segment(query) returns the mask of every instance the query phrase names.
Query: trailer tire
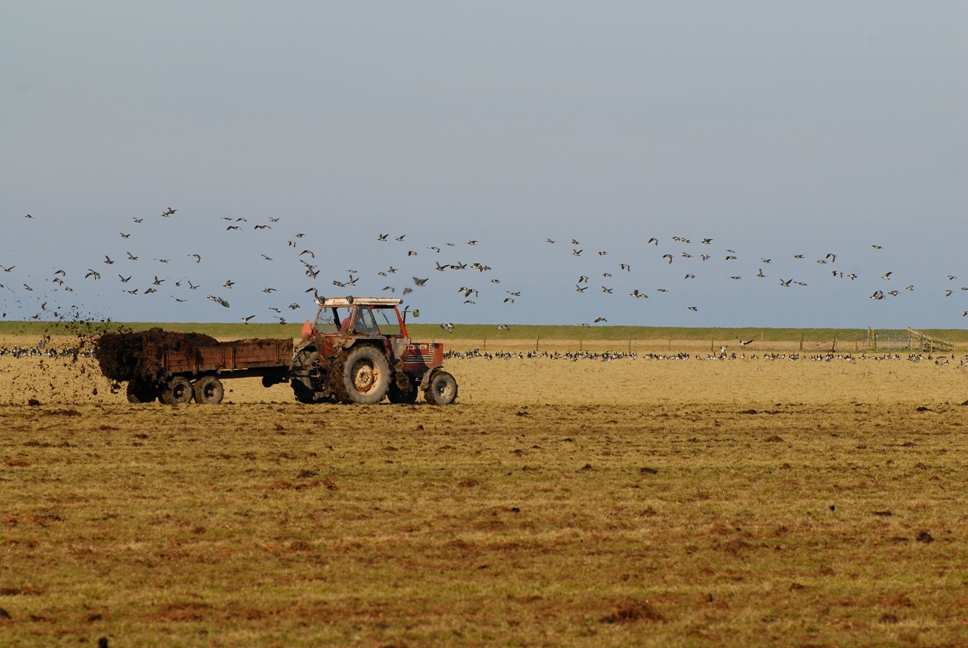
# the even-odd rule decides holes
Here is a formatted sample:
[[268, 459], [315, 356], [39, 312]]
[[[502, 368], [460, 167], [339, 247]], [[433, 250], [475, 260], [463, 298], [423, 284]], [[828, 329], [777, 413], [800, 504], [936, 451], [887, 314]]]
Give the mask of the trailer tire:
[[133, 404], [153, 402], [158, 397], [158, 393], [154, 386], [147, 383], [139, 382], [128, 382], [126, 390], [126, 394], [128, 402]]
[[432, 405], [450, 405], [456, 401], [458, 394], [458, 386], [455, 378], [449, 373], [445, 371], [437, 371], [430, 378], [427, 388], [424, 393], [425, 400]]
[[370, 345], [354, 346], [338, 364], [341, 370], [338, 379], [346, 400], [359, 404], [377, 404], [385, 398], [390, 385], [391, 374], [389, 364], [385, 355], [380, 349]]
[[204, 404], [215, 405], [221, 403], [224, 397], [224, 385], [216, 376], [210, 375], [201, 378], [194, 382], [193, 387], [195, 402], [199, 404]]
[[180, 376], [176, 376], [170, 380], [166, 386], [162, 391], [160, 397], [163, 403], [173, 405], [177, 405], [190, 403], [194, 396], [194, 392], [192, 384], [187, 378]]

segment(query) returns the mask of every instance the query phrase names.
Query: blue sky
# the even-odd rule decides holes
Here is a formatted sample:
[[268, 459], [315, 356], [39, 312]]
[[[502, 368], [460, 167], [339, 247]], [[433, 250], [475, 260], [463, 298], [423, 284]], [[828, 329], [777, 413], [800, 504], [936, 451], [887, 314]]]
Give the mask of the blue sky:
[[[12, 319], [75, 303], [88, 313], [128, 320], [272, 320], [276, 306], [291, 320], [306, 317], [309, 285], [329, 295], [350, 268], [361, 271], [358, 294], [404, 287], [413, 275], [432, 279], [409, 297], [429, 321], [576, 323], [603, 316], [613, 323], [786, 326], [964, 326], [968, 299], [968, 264], [965, 260], [968, 151], [967, 5], [960, 2], [731, 2], [535, 2], [357, 3], [301, 2], [36, 3], [0, 6], [0, 216], [5, 224], [0, 263], [17, 268], [0, 276], [0, 305]], [[306, 247], [317, 253], [318, 281], [309, 284], [295, 255]], [[432, 270], [436, 261], [487, 263], [488, 273]], [[51, 281], [58, 268], [66, 269], [72, 294]], [[476, 304], [463, 304], [461, 285], [481, 290]], [[226, 232], [224, 217], [249, 219], [241, 231]], [[378, 243], [377, 233], [408, 234], [404, 242]], [[228, 311], [204, 299], [211, 293], [230, 300]], [[157, 275], [165, 281], [156, 294], [141, 295]], [[590, 277], [587, 293], [574, 292], [580, 274]], [[298, 251], [286, 245], [296, 232], [306, 233]], [[878, 289], [900, 293], [878, 302], [869, 296]], [[173, 285], [190, 279], [202, 288], [186, 292]], [[808, 286], [781, 288], [778, 280], [793, 278]], [[830, 251], [839, 255], [837, 264], [815, 263]], [[384, 279], [375, 273], [392, 265], [401, 271]], [[572, 256], [570, 239], [580, 240], [583, 256]], [[522, 291], [515, 303], [504, 303], [507, 290]], [[159, 215], [169, 204], [179, 210], [170, 220]], [[82, 278], [89, 268], [102, 273], [101, 281]], [[251, 229], [279, 217], [268, 232]], [[833, 270], [860, 276], [834, 280]]]

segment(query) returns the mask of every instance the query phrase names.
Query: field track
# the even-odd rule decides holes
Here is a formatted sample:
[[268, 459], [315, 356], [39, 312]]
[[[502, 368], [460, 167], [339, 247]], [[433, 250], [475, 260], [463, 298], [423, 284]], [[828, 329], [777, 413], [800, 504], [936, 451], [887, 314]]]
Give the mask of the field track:
[[87, 359], [0, 358], [0, 609], [0, 644], [14, 646], [91, 645], [105, 635], [113, 646], [518, 645], [748, 645], [833, 646], [882, 644], [963, 645], [968, 631], [968, 501], [968, 374], [956, 358], [945, 365], [902, 358], [879, 360], [501, 360], [467, 359], [448, 363], [462, 385], [458, 406], [299, 406], [284, 385], [265, 391], [253, 380], [230, 382], [229, 404], [213, 407], [129, 406]]

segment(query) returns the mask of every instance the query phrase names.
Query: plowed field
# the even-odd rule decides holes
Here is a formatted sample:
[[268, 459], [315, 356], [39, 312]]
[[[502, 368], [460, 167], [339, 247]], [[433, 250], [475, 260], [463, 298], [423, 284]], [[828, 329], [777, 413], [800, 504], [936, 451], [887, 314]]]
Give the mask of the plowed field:
[[114, 646], [517, 645], [964, 645], [968, 640], [968, 421], [968, 377], [956, 358], [943, 367], [928, 360], [796, 361], [648, 361], [459, 360], [448, 364], [462, 387], [458, 406], [306, 406], [293, 403], [287, 385], [264, 390], [255, 379], [231, 382], [222, 406], [128, 405], [88, 360], [0, 358], [0, 621], [0, 646], [94, 645], [103, 636]]

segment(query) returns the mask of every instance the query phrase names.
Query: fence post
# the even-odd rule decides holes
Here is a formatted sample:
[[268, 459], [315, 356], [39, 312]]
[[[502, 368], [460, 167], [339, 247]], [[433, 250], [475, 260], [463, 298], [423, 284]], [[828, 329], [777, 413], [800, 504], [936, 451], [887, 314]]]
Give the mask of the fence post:
[[632, 349], [632, 342], [631, 338], [629, 338], [628, 343], [628, 355], [631, 355]]
[[803, 353], [804, 335], [801, 331], [799, 345], [799, 352]]
[[834, 353], [836, 353], [837, 349], [837, 336], [835, 335], [833, 340], [832, 351]]
[[540, 336], [538, 336], [537, 338], [536, 336], [535, 351], [536, 352], [538, 352], [539, 348]]
[[485, 336], [483, 340], [483, 350], [486, 354], [487, 342], [487, 337]]

